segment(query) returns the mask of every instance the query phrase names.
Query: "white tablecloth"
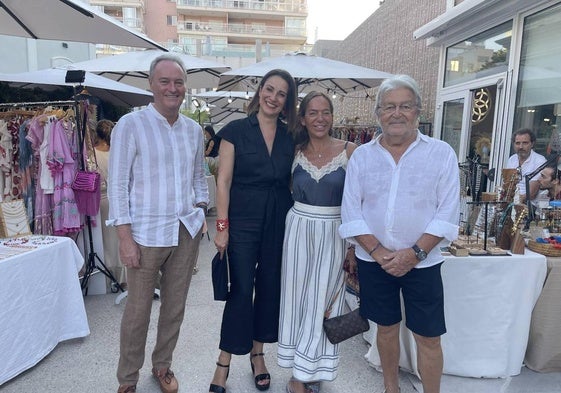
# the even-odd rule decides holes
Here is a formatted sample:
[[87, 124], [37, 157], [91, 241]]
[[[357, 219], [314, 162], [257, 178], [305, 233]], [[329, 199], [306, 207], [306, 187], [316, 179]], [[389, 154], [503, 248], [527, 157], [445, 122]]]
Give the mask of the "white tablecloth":
[[0, 385], [36, 364], [54, 349], [59, 342], [74, 338], [87, 336], [90, 332], [87, 320], [78, 274], [84, 260], [74, 242], [70, 238], [57, 237], [55, 243], [44, 245], [24, 253], [0, 260]]
[[[528, 341], [532, 310], [540, 294], [546, 275], [546, 258], [542, 255], [526, 250], [525, 255], [478, 257], [447, 257], [442, 269], [445, 299], [445, 312], [447, 331], [442, 337], [442, 344], [444, 359], [444, 374], [473, 377], [504, 377], [518, 375], [521, 370]], [[404, 369], [417, 374], [417, 355], [413, 336], [402, 322], [400, 336], [401, 343], [400, 366]], [[366, 356], [368, 361], [376, 368], [380, 369], [380, 361], [375, 341], [376, 325], [371, 323], [371, 329], [364, 336], [372, 345]]]

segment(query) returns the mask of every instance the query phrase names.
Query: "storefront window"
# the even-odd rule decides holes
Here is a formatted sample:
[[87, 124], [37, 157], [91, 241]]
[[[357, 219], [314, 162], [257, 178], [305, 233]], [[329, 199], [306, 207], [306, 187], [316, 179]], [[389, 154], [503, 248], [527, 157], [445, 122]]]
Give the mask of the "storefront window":
[[494, 28], [465, 40], [447, 48], [446, 55], [446, 70], [444, 82], [444, 87], [450, 86], [469, 81], [482, 77], [499, 73], [507, 70], [512, 31], [512, 20]]
[[561, 152], [561, 143], [558, 133], [561, 126], [561, 72], [558, 67], [561, 62], [561, 40], [553, 38], [561, 36], [561, 5], [557, 5], [530, 16], [525, 19], [522, 43], [516, 109], [514, 121], [514, 129], [525, 128], [532, 128], [538, 134], [535, 150], [542, 154], [547, 154], [553, 152]]

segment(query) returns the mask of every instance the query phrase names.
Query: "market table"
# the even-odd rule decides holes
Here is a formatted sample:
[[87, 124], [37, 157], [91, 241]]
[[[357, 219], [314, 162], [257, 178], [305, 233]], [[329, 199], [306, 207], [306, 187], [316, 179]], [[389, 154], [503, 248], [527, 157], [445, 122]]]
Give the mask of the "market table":
[[529, 340], [525, 358], [525, 363], [527, 367], [535, 371], [542, 372], [546, 372], [561, 371], [561, 258], [557, 257], [547, 257], [547, 275], [544, 286], [532, 313], [532, 322], [530, 328]]
[[0, 241], [0, 385], [36, 364], [54, 349], [59, 342], [74, 338], [86, 336], [90, 334], [78, 273], [85, 261], [74, 242], [70, 238], [47, 236], [28, 236], [26, 237]]
[[[543, 286], [547, 271], [546, 258], [542, 255], [526, 250], [524, 255], [500, 256], [461, 257], [447, 256], [442, 268], [445, 302], [445, 313], [447, 328], [447, 333], [442, 336], [442, 344], [444, 359], [444, 373], [459, 376], [496, 378], [518, 375], [521, 370], [528, 341], [532, 312]], [[416, 347], [412, 333], [402, 323], [400, 334], [401, 346], [400, 367], [418, 375]], [[375, 341], [376, 325], [371, 323], [371, 329], [364, 336], [372, 344], [366, 356], [368, 361], [376, 368], [380, 369], [380, 361]]]

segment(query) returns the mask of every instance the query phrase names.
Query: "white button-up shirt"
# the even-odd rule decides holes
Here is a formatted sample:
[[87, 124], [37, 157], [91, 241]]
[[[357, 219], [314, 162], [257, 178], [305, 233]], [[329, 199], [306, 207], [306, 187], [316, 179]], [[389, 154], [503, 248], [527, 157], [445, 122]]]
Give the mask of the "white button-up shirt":
[[[457, 157], [452, 148], [445, 142], [431, 138], [417, 132], [417, 137], [402, 156], [397, 164], [391, 155], [379, 142], [380, 137], [356, 149], [348, 163], [342, 203], [342, 224], [339, 229], [339, 234], [353, 244], [357, 244], [353, 237], [372, 233], [388, 250], [398, 250], [413, 246], [424, 232], [445, 239], [431, 250], [425, 260], [417, 264], [417, 268], [432, 266], [444, 260], [438, 248], [457, 238], [459, 223], [459, 174]], [[362, 260], [373, 261], [372, 257], [360, 247], [356, 247], [356, 256]]]
[[[526, 189], [525, 176], [531, 173], [537, 169], [541, 165], [547, 161], [544, 156], [531, 150], [530, 155], [524, 162], [521, 166], [519, 164], [519, 158], [517, 154], [510, 156], [507, 162], [506, 168], [513, 169], [520, 167], [521, 180], [517, 183], [521, 195], [526, 195]], [[537, 181], [540, 177], [539, 173], [530, 179], [530, 181]]]
[[107, 225], [131, 224], [133, 238], [138, 244], [154, 247], [174, 246], [178, 245], [179, 223], [183, 223], [193, 238], [199, 232], [205, 219], [203, 210], [194, 206], [198, 203], [208, 203], [208, 189], [204, 169], [204, 149], [202, 129], [196, 122], [180, 114], [176, 122], [172, 125], [150, 104], [147, 108], [123, 116], [117, 123], [112, 132], [109, 164], [108, 195], [110, 207]]

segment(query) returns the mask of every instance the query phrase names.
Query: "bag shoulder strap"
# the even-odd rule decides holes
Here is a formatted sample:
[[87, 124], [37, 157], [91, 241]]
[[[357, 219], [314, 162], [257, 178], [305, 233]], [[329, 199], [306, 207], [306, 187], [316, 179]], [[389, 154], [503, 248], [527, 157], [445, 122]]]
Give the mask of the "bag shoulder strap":
[[340, 294], [342, 289], [343, 289], [345, 284], [343, 284], [343, 286], [339, 288], [339, 289], [333, 297], [327, 309], [324, 314], [324, 318], [326, 319], [329, 318], [330, 315], [332, 311], [332, 308], [333, 306]]

